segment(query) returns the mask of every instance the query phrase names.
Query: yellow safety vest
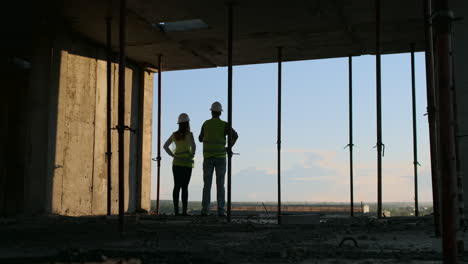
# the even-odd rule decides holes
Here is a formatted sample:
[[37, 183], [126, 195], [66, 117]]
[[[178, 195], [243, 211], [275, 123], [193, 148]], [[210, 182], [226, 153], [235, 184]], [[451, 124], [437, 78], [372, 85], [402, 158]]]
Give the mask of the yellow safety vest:
[[204, 122], [203, 129], [203, 150], [204, 158], [226, 158], [226, 151], [225, 144], [226, 146], [225, 128], [227, 124], [226, 122], [221, 120], [217, 118], [213, 118]]
[[188, 167], [194, 167], [194, 161], [192, 157], [192, 150], [191, 143], [189, 139], [191, 135], [191, 133], [187, 133], [185, 138], [182, 140], [176, 140], [176, 139], [174, 135], [172, 135], [172, 139], [175, 145], [173, 164], [174, 165]]

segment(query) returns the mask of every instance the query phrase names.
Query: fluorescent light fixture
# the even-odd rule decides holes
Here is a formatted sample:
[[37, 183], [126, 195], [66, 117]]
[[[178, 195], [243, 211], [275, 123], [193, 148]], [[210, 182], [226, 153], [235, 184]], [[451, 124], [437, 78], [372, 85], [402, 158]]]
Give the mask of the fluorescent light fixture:
[[153, 27], [158, 27], [161, 31], [166, 32], [167, 32], [190, 31], [195, 30], [208, 28], [208, 25], [200, 19], [193, 19], [189, 20], [186, 20], [170, 22], [161, 22], [153, 24]]

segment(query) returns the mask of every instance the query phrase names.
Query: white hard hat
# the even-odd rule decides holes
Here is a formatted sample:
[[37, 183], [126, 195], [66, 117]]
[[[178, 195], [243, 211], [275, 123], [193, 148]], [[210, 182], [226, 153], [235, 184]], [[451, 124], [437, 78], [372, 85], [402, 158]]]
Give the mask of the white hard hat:
[[214, 102], [211, 107], [210, 110], [213, 111], [218, 112], [222, 112], [222, 110], [223, 112], [222, 107], [221, 103], [217, 102]]
[[190, 121], [189, 116], [185, 113], [181, 113], [178, 118], [178, 124], [185, 122], [186, 122]]

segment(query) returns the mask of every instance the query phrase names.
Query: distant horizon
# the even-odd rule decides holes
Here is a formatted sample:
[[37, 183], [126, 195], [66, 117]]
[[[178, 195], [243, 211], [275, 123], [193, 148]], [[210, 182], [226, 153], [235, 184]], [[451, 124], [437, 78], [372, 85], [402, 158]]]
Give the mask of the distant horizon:
[[[324, 201], [282, 201], [282, 204], [301, 203], [324, 203], [343, 204], [348, 204], [351, 202], [344, 202]], [[276, 204], [278, 202], [276, 201], [233, 201], [230, 203], [272, 203]], [[389, 201], [391, 202], [385, 201], [387, 202], [382, 202], [382, 204], [397, 204], [401, 203], [408, 204], [414, 204], [414, 201], [410, 202], [402, 201], [395, 202]], [[419, 205], [424, 204], [431, 204], [432, 206], [433, 202], [431, 201], [419, 201], [418, 203]], [[172, 202], [172, 200], [165, 199], [161, 199], [160, 202]], [[372, 202], [368, 202], [362, 201], [363, 203], [368, 204], [377, 204], [377, 202], [376, 201]], [[201, 199], [200, 201], [190, 201], [189, 199], [189, 203], [201, 203]], [[359, 204], [362, 202], [360, 201], [358, 202], [354, 202], [354, 204]], [[151, 200], [152, 202], [156, 202], [158, 200]], [[212, 201], [211, 203], [216, 203], [216, 201]]]

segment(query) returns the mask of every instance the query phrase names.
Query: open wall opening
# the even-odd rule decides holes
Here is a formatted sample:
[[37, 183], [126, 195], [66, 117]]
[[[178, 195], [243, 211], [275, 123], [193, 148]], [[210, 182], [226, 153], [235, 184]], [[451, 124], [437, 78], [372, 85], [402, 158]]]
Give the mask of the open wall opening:
[[[329, 204], [340, 204], [344, 211], [349, 211], [349, 170], [348, 137], [348, 65], [347, 58], [325, 60], [289, 62], [283, 63], [283, 104], [282, 197], [284, 209], [290, 204], [312, 205]], [[239, 134], [239, 139], [234, 149], [233, 166], [232, 195], [233, 202], [253, 202], [259, 205], [266, 204], [270, 210], [276, 205], [277, 185], [276, 155], [277, 65], [273, 63], [241, 66], [234, 67], [233, 109], [233, 126]], [[389, 203], [387, 217], [393, 214], [410, 214], [414, 207], [411, 89], [411, 76], [409, 54], [383, 56], [383, 119], [386, 148], [383, 162], [384, 172], [383, 193], [384, 203]], [[361, 208], [361, 202], [373, 211], [377, 197], [376, 162], [375, 57], [371, 56], [354, 57], [354, 137], [355, 143], [354, 200], [357, 209]], [[163, 72], [162, 97], [162, 143], [177, 129], [177, 118], [180, 113], [187, 113], [190, 117], [192, 131], [196, 139], [204, 121], [210, 118], [209, 108], [212, 102], [220, 101], [226, 109], [226, 67], [213, 69]], [[426, 106], [424, 62], [423, 54], [417, 52], [416, 63], [418, 142], [421, 168], [419, 178], [420, 201], [431, 203], [430, 166]], [[172, 159], [162, 149], [161, 188], [162, 212], [172, 213], [172, 190], [173, 186]], [[199, 209], [203, 185], [202, 154], [202, 144], [197, 140], [197, 153], [189, 189], [189, 196], [193, 209]], [[153, 157], [156, 152], [157, 128], [153, 124]], [[152, 200], [156, 198], [156, 174], [153, 168]], [[213, 181], [211, 197], [215, 201], [216, 187]]]

